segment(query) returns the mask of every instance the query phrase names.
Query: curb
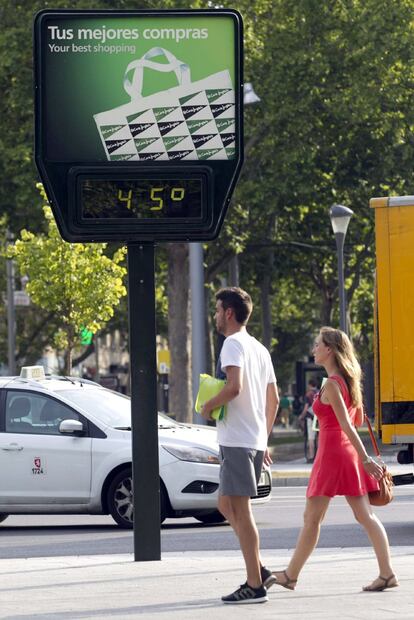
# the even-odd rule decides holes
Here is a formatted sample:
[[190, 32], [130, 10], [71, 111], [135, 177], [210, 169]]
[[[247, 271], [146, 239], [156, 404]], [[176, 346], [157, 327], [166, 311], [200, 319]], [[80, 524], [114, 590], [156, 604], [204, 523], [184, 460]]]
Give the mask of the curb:
[[282, 472], [278, 471], [272, 471], [272, 487], [302, 486], [307, 486], [310, 474], [310, 471], [286, 471]]

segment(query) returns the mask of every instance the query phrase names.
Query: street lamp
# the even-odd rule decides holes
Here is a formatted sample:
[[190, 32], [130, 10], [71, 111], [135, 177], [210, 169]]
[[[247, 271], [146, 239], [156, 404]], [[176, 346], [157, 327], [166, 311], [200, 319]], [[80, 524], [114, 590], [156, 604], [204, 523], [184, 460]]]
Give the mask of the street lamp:
[[346, 307], [344, 273], [344, 242], [348, 226], [353, 213], [351, 209], [342, 205], [334, 204], [330, 209], [329, 213], [333, 230], [335, 237], [337, 249], [338, 265], [338, 285], [339, 293], [340, 315], [340, 329], [347, 334]]
[[252, 83], [248, 82], [244, 84], [243, 91], [243, 99], [244, 105], [247, 105], [257, 103], [261, 101], [261, 100], [255, 92]]

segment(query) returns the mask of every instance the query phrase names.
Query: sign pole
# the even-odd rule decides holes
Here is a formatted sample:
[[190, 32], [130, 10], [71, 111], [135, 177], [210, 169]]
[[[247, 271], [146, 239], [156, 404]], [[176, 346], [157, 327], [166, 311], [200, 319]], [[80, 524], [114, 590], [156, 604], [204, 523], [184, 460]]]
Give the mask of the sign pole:
[[134, 561], [161, 560], [160, 527], [159, 463], [158, 454], [157, 383], [155, 311], [155, 286], [154, 243], [128, 244], [128, 277], [131, 396], [132, 442], [132, 461], [134, 520]]

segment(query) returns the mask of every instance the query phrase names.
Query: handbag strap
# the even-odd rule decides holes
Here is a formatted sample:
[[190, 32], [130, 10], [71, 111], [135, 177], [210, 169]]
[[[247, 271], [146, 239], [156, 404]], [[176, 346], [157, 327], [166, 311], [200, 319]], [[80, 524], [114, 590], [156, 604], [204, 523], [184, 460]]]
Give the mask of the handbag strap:
[[375, 453], [377, 457], [380, 457], [380, 454], [377, 442], [373, 432], [371, 424], [369, 419], [367, 415], [364, 412], [364, 418], [368, 428], [374, 450]]

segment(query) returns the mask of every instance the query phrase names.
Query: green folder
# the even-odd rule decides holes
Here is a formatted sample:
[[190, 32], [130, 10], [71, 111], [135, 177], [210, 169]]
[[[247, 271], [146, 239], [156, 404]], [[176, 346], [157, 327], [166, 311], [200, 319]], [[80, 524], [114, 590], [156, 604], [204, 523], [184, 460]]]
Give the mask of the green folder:
[[[203, 404], [218, 394], [223, 388], [226, 383], [225, 380], [218, 379], [207, 374], [200, 374], [200, 383], [195, 405], [195, 411], [200, 414]], [[211, 412], [211, 417], [216, 420], [223, 420], [226, 414], [226, 404], [220, 407], [215, 409]]]

